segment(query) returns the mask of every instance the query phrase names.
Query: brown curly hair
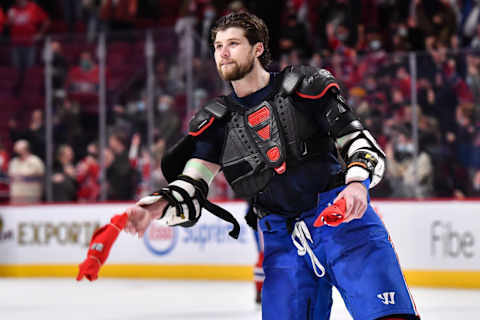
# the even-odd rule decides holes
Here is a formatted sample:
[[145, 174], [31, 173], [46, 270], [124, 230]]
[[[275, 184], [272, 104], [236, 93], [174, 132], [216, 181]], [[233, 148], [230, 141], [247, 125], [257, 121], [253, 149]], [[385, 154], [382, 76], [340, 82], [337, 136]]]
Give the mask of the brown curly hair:
[[263, 43], [264, 51], [258, 59], [265, 69], [271, 62], [271, 54], [268, 46], [269, 42], [269, 34], [268, 29], [264, 21], [255, 15], [247, 12], [240, 12], [238, 13], [232, 13], [219, 18], [211, 30], [211, 44], [213, 44], [216, 38], [218, 31], [223, 31], [231, 27], [237, 27], [242, 29], [245, 31], [245, 35], [251, 46], [259, 42]]

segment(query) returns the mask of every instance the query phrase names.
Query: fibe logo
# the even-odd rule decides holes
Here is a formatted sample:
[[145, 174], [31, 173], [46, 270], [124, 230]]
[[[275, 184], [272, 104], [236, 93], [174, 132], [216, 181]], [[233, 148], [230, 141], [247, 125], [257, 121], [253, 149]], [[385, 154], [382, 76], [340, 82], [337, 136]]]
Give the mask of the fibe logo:
[[176, 245], [178, 238], [178, 232], [177, 228], [170, 227], [154, 222], [149, 227], [145, 233], [143, 238], [146, 246], [151, 252], [157, 255], [165, 255], [172, 251]]
[[474, 255], [474, 249], [475, 241], [473, 232], [467, 231], [463, 232], [453, 228], [451, 222], [447, 222], [436, 220], [431, 224], [431, 255], [434, 256], [440, 255], [446, 257], [455, 258], [459, 257], [472, 258]]

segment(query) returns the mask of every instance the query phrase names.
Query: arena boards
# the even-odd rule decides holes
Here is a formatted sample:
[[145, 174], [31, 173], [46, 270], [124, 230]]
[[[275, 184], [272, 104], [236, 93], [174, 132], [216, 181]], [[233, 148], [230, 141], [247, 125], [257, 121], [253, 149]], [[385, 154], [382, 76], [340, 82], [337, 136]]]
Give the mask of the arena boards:
[[[242, 202], [220, 202], [219, 204], [236, 215], [242, 227], [239, 240], [235, 241], [227, 236], [230, 225], [205, 212], [197, 226], [187, 229], [166, 227], [160, 224], [154, 224], [141, 240], [123, 233], [115, 245], [106, 264], [99, 273], [101, 277], [232, 280], [252, 280], [253, 274], [252, 267], [257, 256], [252, 231], [244, 224], [243, 215], [247, 206]], [[408, 284], [414, 286], [480, 288], [480, 215], [480, 201], [440, 201], [374, 201], [374, 205], [387, 226], [396, 249]], [[31, 206], [0, 206], [0, 277], [75, 277], [77, 266], [84, 258], [91, 234], [97, 227], [107, 222], [112, 215], [117, 213], [130, 204], [124, 203], [90, 205], [62, 204]]]

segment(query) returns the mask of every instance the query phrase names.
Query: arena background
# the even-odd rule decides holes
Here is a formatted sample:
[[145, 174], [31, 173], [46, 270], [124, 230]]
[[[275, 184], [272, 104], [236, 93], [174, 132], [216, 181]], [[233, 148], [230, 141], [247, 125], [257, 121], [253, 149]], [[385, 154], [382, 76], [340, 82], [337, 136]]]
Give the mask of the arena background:
[[[163, 152], [185, 132], [192, 115], [211, 98], [229, 92], [229, 86], [218, 78], [208, 42], [208, 31], [217, 17], [231, 11], [248, 10], [265, 19], [271, 31], [271, 47], [274, 61], [269, 70], [278, 71], [291, 64], [307, 64], [328, 69], [342, 82], [342, 93], [387, 153], [387, 171], [384, 181], [372, 191], [373, 201], [389, 230], [405, 272], [406, 282], [415, 287], [480, 288], [480, 81], [480, 45], [479, 6], [476, 1], [314, 0], [276, 1], [273, 7], [267, 2], [206, 0], [26, 1], [38, 4], [38, 9], [14, 10], [15, 0], [1, 2], [0, 24], [0, 277], [75, 277], [77, 264], [83, 259], [92, 232], [141, 196], [166, 184], [160, 169]], [[256, 251], [251, 230], [242, 222], [246, 204], [236, 199], [221, 175], [214, 180], [209, 197], [235, 214], [242, 223], [240, 241], [229, 240], [227, 233], [229, 226], [205, 211], [199, 225], [189, 230], [152, 226], [143, 240], [121, 234], [100, 277], [230, 280], [252, 280]], [[31, 154], [36, 157], [39, 171], [23, 173], [14, 169], [14, 145], [21, 140], [28, 141]]]

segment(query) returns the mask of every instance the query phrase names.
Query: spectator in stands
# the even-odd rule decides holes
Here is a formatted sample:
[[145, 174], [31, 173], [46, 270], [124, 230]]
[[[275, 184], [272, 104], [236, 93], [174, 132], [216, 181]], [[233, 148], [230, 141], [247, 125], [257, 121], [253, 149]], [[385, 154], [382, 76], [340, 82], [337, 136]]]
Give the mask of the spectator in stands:
[[478, 52], [474, 52], [470, 54], [467, 54], [466, 58], [467, 70], [466, 78], [466, 82], [469, 88], [473, 95], [474, 107], [474, 111], [473, 115], [476, 123], [480, 123], [480, 51]]
[[317, 52], [315, 54], [314, 52], [308, 64], [314, 67], [318, 68], [322, 68], [323, 66], [323, 59], [321, 54]]
[[158, 98], [157, 110], [157, 114], [155, 124], [155, 129], [157, 132], [158, 137], [164, 140], [167, 148], [177, 141], [181, 134], [181, 121], [178, 115], [174, 109], [174, 97], [169, 95], [163, 95]]
[[457, 106], [456, 111], [456, 129], [454, 133], [455, 137], [455, 140], [457, 160], [460, 164], [468, 170], [472, 169], [474, 166], [474, 153], [473, 146], [474, 148], [475, 130], [473, 112], [474, 108], [473, 103], [469, 102], [462, 102]]
[[469, 195], [476, 198], [480, 197], [480, 169], [476, 169], [473, 175], [472, 182], [471, 191]]
[[69, 145], [64, 144], [59, 146], [57, 150], [55, 162], [54, 162], [52, 179], [53, 201], [57, 202], [74, 201], [76, 200], [77, 188], [77, 184], [74, 165], [73, 166], [74, 155], [72, 147]]
[[457, 33], [457, 27], [456, 14], [450, 0], [439, 0], [435, 7], [434, 12], [432, 19], [432, 23], [435, 34], [438, 40], [442, 42], [448, 42], [453, 35]]
[[90, 43], [96, 38], [97, 33], [101, 27], [100, 12], [101, 0], [83, 0], [82, 3], [83, 7], [83, 11], [85, 15], [87, 22], [87, 38]]
[[109, 147], [112, 152], [113, 159], [106, 161], [107, 170], [106, 172], [106, 176], [108, 183], [108, 200], [133, 200], [135, 193], [135, 172], [133, 169], [129, 160], [128, 151], [128, 145], [127, 136], [120, 132], [112, 134], [109, 138]]
[[28, 129], [26, 135], [27, 139], [30, 144], [32, 153], [38, 156], [42, 159], [45, 159], [45, 148], [46, 144], [45, 139], [45, 122], [43, 110], [39, 109], [35, 109], [31, 114], [31, 117]]
[[15, 142], [22, 139], [29, 142], [30, 149], [32, 153], [38, 156], [43, 159], [45, 154], [45, 131], [43, 113], [42, 109], [35, 109], [30, 115], [30, 119], [27, 129], [23, 128], [19, 123], [21, 119], [19, 114], [12, 117], [8, 122], [10, 138], [12, 142]]
[[115, 104], [112, 109], [112, 126], [115, 130], [124, 132], [129, 135], [133, 132], [138, 122], [145, 124], [145, 103], [142, 98], [142, 100], [130, 102], [126, 107], [120, 104]]
[[209, 38], [210, 30], [217, 18], [217, 12], [215, 6], [211, 3], [207, 3], [203, 11], [203, 15], [202, 19], [199, 24], [198, 29], [201, 39], [200, 57], [203, 59], [208, 58], [209, 50]]
[[10, 162], [8, 173], [10, 181], [10, 202], [15, 204], [24, 203], [35, 203], [40, 201], [43, 195], [44, 164], [41, 159], [30, 152], [29, 143], [25, 140], [18, 140], [14, 146], [14, 151], [16, 155]]
[[100, 191], [100, 186], [99, 182], [100, 172], [100, 167], [98, 161], [98, 147], [96, 143], [92, 142], [87, 145], [87, 155], [77, 164], [76, 169], [76, 177], [78, 186], [77, 193], [77, 197], [78, 201], [83, 202], [93, 202], [99, 199]]
[[407, 127], [402, 127], [397, 129], [397, 135], [387, 144], [386, 153], [389, 166], [387, 171], [387, 175], [392, 185], [393, 192], [392, 197], [409, 198], [415, 198], [417, 197], [424, 198], [433, 196], [433, 168], [431, 158], [429, 154], [422, 150], [419, 153], [417, 161], [417, 168], [415, 165], [414, 157], [415, 147], [411, 135]]
[[307, 37], [307, 30], [305, 25], [297, 21], [296, 13], [293, 11], [288, 13], [286, 20], [282, 27], [280, 31], [279, 46], [280, 53], [289, 53], [295, 49], [301, 51], [301, 55], [306, 57], [311, 55], [309, 41]]
[[10, 29], [10, 35], [12, 47], [12, 60], [13, 64], [20, 72], [20, 77], [16, 89], [19, 89], [23, 84], [23, 78], [26, 70], [35, 64], [36, 54], [36, 50], [35, 45], [44, 35], [50, 25], [50, 21], [45, 11], [32, 1], [26, 0], [16, 0], [15, 4], [7, 11], [7, 24]]
[[184, 91], [185, 84], [183, 79], [179, 75], [180, 67], [176, 65], [174, 59], [167, 59], [164, 57], [158, 57], [155, 67], [155, 95], [157, 96], [163, 94], [176, 94]]
[[95, 94], [98, 92], [99, 80], [99, 69], [97, 64], [94, 60], [91, 53], [87, 51], [81, 53], [78, 65], [71, 68], [68, 73], [66, 85], [68, 92], [83, 93]]
[[51, 48], [53, 56], [52, 65], [52, 83], [54, 94], [56, 98], [63, 98], [65, 95], [64, 87], [68, 72], [68, 63], [66, 57], [64, 56], [61, 43], [57, 41], [51, 42]]
[[238, 0], [234, 0], [229, 3], [227, 7], [228, 9], [227, 13], [237, 12], [236, 13], [247, 11], [247, 9], [245, 5], [242, 1]]
[[81, 155], [85, 154], [86, 143], [84, 130], [82, 123], [79, 105], [68, 99], [63, 99], [59, 104], [56, 109], [53, 120], [55, 141], [58, 144], [67, 144], [74, 147], [74, 154]]

